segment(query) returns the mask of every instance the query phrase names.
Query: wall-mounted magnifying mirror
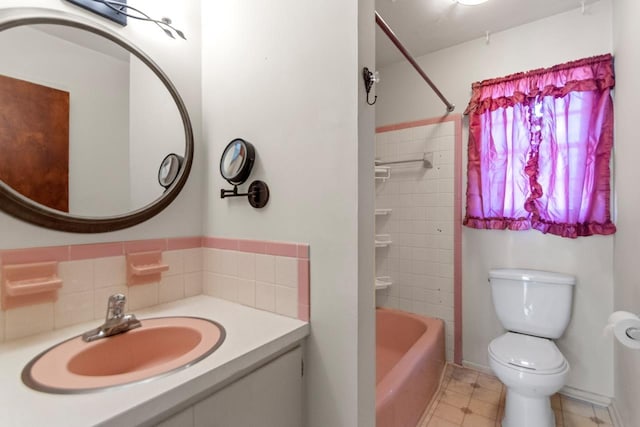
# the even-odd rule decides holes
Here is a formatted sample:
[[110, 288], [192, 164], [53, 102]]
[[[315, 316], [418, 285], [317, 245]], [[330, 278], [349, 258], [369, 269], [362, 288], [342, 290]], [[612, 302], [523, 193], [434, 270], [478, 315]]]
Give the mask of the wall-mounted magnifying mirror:
[[[0, 134], [0, 208], [9, 214], [44, 227], [73, 232], [104, 232], [130, 227], [154, 216], [170, 204], [186, 183], [192, 163], [193, 139], [191, 124], [185, 105], [173, 84], [151, 58], [116, 33], [80, 17], [48, 9], [16, 8], [3, 10], [0, 17], [0, 121], [3, 125]], [[178, 153], [168, 160], [167, 153]]]
[[220, 171], [223, 178], [228, 182], [234, 186], [233, 190], [229, 190], [221, 189], [221, 198], [232, 197], [247, 196], [250, 204], [255, 208], [260, 208], [265, 207], [269, 199], [269, 190], [267, 184], [260, 180], [253, 181], [249, 186], [248, 193], [239, 193], [237, 187], [245, 182], [248, 178], [252, 170], [255, 159], [255, 150], [252, 144], [240, 138], [236, 138], [229, 143], [224, 150], [220, 162]]
[[238, 138], [231, 141], [227, 146], [223, 152], [220, 163], [220, 171], [223, 178], [233, 185], [241, 185], [247, 180], [252, 170], [255, 159], [255, 150], [252, 144], [242, 139]]
[[177, 177], [183, 162], [184, 158], [174, 153], [171, 153], [165, 157], [161, 163], [160, 167], [158, 171], [158, 182], [163, 188], [168, 189]]

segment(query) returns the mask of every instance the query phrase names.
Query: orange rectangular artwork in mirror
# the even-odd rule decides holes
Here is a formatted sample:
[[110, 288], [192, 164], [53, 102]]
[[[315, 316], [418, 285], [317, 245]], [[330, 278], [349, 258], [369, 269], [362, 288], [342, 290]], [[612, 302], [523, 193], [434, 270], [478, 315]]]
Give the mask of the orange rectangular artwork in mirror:
[[48, 207], [68, 213], [69, 133], [69, 93], [64, 91], [0, 75], [0, 180], [24, 196]]

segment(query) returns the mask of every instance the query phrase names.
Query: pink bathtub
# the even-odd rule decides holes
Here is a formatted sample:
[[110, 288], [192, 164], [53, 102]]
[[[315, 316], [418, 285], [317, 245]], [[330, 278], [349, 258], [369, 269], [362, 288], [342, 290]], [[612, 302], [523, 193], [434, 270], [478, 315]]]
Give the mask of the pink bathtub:
[[377, 308], [376, 316], [376, 427], [416, 427], [421, 416], [437, 389], [445, 363], [444, 322], [439, 319], [430, 318], [396, 310]]

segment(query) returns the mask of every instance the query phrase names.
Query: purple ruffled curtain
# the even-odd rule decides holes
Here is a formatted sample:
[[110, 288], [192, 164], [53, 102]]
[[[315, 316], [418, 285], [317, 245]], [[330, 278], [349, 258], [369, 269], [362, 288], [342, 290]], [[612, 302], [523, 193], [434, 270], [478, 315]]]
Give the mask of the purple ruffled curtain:
[[522, 230], [533, 228], [543, 232], [571, 238], [596, 234], [611, 234], [616, 231], [610, 217], [610, 159], [613, 142], [613, 111], [610, 90], [614, 85], [613, 58], [608, 54], [551, 67], [472, 84], [473, 94], [465, 114], [469, 114], [467, 209], [464, 225], [474, 228]]

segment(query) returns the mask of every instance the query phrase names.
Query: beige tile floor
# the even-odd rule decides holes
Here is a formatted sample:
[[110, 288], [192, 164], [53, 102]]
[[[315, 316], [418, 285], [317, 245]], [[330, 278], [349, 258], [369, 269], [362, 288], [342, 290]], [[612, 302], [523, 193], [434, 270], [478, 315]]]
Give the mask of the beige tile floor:
[[[446, 369], [440, 389], [425, 412], [417, 427], [499, 427], [504, 412], [505, 388], [497, 378], [469, 369], [449, 364]], [[612, 427], [612, 422], [607, 408], [597, 406], [556, 394], [552, 398], [551, 403], [555, 413], [557, 427]]]

